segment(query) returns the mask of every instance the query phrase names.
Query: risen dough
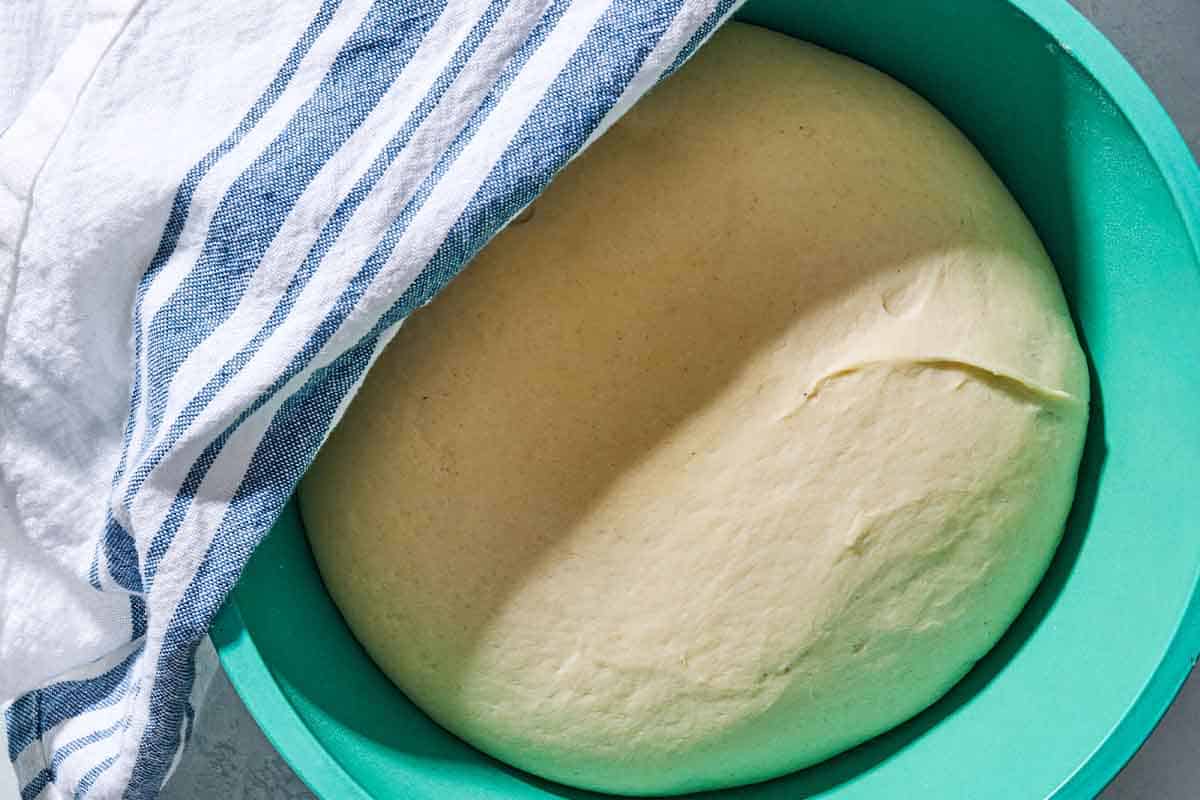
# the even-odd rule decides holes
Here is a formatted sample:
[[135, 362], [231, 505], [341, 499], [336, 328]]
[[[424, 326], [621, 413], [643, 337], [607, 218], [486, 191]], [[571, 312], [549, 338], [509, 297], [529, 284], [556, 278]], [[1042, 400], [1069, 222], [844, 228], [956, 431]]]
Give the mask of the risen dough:
[[364, 646], [408, 695], [446, 728], [511, 764], [568, 784], [628, 794], [673, 793], [761, 780], [816, 762], [897, 724], [940, 696], [996, 641], [1027, 599], [1056, 547], [1070, 503], [1087, 417], [1087, 371], [1054, 271], [1021, 211], [975, 150], [944, 118], [903, 86], [857, 62], [761, 29], [733, 24], [558, 177], [525, 220], [508, 227], [435, 302], [412, 317], [385, 352], [303, 485], [302, 507], [312, 546], [330, 592]]

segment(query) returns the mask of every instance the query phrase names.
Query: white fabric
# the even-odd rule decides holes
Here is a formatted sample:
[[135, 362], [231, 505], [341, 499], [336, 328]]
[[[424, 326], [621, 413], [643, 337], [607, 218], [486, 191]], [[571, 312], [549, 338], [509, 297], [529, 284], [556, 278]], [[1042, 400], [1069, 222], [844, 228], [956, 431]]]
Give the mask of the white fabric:
[[83, 24], [85, 5], [83, 0], [60, 0], [50, 3], [39, 0], [7, 0], [0, 8], [0, 134], [7, 128], [46, 79]]

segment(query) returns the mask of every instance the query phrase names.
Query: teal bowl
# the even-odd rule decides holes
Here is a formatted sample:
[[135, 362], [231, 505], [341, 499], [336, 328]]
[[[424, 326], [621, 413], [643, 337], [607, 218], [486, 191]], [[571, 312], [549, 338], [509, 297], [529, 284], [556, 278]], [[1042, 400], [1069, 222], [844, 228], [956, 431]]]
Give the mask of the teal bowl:
[[[1200, 194], [1200, 172], [1168, 117], [1136, 74], [1107, 41], [1062, 0], [751, 0], [741, 18], [824, 45], [881, 68], [928, 98], [972, 139], [1021, 202], [1057, 266], [1091, 362], [1093, 410], [1078, 492], [1064, 540], [1042, 585], [1004, 639], [942, 700], [905, 724], [827, 762], [771, 782], [708, 796], [752, 800], [923, 798], [1081, 798], [1094, 796], [1132, 755], [1167, 707], [1200, 652]], [[439, 728], [393, 687], [357, 644], [321, 585], [293, 503], [257, 551], [211, 633], [230, 678], [268, 737], [313, 791], [327, 799], [386, 798], [445, 800], [599, 797], [543, 781], [497, 763]]]

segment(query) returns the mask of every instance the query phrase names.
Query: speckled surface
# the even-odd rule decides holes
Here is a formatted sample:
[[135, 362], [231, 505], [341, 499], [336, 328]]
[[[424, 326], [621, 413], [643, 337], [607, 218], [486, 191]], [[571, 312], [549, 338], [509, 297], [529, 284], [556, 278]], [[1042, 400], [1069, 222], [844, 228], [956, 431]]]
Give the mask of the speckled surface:
[[243, 705], [225, 675], [221, 673], [214, 677], [205, 706], [198, 718], [190, 747], [161, 796], [165, 800], [297, 800], [314, 797], [271, 746]]
[[[270, 746], [222, 673], [214, 679], [207, 703], [199, 715], [192, 745], [162, 795], [163, 800], [288, 800], [314, 797]], [[1200, 157], [1200, 9], [1200, 0], [1072, 0], [1125, 54], [1146, 79], [1180, 126], [1194, 154]], [[1101, 797], [1105, 800], [1192, 800], [1200, 796], [1200, 672], [1195, 673], [1150, 740]], [[0, 797], [16, 796], [8, 775], [0, 775]]]

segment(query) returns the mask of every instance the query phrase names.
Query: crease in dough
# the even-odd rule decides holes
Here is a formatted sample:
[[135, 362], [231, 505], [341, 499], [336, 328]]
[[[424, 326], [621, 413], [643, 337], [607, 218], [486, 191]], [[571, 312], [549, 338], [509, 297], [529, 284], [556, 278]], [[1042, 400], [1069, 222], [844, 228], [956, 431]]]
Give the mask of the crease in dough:
[[[1076, 407], [1086, 407], [1087, 401], [1064, 390], [1042, 385], [1034, 380], [1009, 370], [960, 358], [923, 356], [919, 357], [902, 357], [857, 361], [828, 369], [811, 383], [803, 394], [804, 402], [815, 400], [825, 386], [831, 382], [859, 372], [874, 369], [902, 370], [907, 367], [928, 368], [963, 372], [967, 378], [979, 381], [993, 388], [1036, 402], [1055, 405], [1060, 404]], [[798, 409], [782, 417], [786, 419], [799, 412]]]

